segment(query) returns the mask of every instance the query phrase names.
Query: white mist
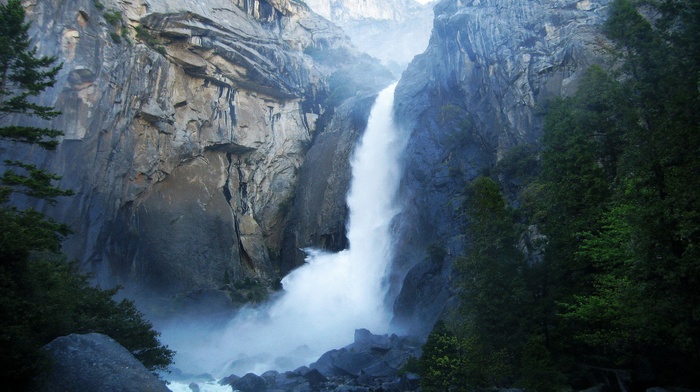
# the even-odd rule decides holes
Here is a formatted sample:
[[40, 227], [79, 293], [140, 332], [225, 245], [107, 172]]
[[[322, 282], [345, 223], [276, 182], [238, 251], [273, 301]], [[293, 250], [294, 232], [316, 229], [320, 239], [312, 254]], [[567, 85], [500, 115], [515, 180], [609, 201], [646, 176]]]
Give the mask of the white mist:
[[395, 198], [401, 173], [399, 158], [404, 146], [393, 123], [392, 107], [395, 84], [380, 92], [371, 111], [367, 128], [353, 155], [352, 162], [352, 182], [347, 199], [349, 210], [348, 235], [349, 249], [334, 254], [308, 249], [307, 263], [292, 272], [282, 280], [284, 290], [281, 295], [265, 306], [243, 310], [221, 331], [204, 331], [193, 325], [190, 330], [183, 325], [164, 328], [163, 339], [178, 352], [175, 366], [189, 373], [208, 372], [217, 377], [252, 372], [258, 374], [268, 370], [286, 371], [310, 364], [326, 351], [352, 343], [355, 328], [365, 328], [376, 334], [387, 332], [391, 315], [384, 305], [387, 287], [385, 280], [392, 254], [391, 225], [393, 219], [399, 211]]

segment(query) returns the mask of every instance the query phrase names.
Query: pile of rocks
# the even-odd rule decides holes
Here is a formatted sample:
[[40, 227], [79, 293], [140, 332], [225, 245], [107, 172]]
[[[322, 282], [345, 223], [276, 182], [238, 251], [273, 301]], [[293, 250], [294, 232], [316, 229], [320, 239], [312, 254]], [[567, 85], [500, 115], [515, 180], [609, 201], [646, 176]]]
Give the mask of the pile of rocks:
[[419, 377], [415, 374], [405, 371], [406, 366], [412, 358], [418, 358], [421, 353], [420, 348], [422, 342], [414, 339], [392, 335], [374, 335], [364, 328], [355, 331], [355, 342], [343, 348], [326, 352], [314, 363], [309, 366], [303, 366], [293, 371], [282, 372], [268, 371], [259, 376], [252, 373], [240, 377], [233, 375], [223, 379], [220, 383], [231, 385], [233, 389], [244, 392], [301, 391], [416, 391], [419, 387]]

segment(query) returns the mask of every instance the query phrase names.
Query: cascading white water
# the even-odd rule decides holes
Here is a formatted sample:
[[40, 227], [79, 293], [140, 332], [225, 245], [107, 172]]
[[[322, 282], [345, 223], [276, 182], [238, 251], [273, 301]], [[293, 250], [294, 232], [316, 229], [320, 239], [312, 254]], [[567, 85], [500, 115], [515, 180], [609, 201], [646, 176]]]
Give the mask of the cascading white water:
[[404, 146], [393, 123], [392, 105], [395, 84], [380, 92], [371, 111], [367, 128], [352, 157], [352, 183], [347, 199], [349, 210], [348, 234], [349, 248], [338, 253], [328, 253], [308, 249], [307, 263], [291, 273], [282, 280], [284, 290], [280, 296], [266, 306], [242, 311], [220, 335], [209, 331], [197, 337], [188, 332], [173, 336], [174, 330], [164, 329], [164, 337], [173, 342], [170, 346], [178, 351], [176, 366], [193, 372], [208, 372], [218, 376], [251, 372], [259, 374], [268, 370], [289, 370], [314, 362], [323, 352], [352, 343], [355, 328], [366, 328], [375, 333], [386, 333], [391, 315], [384, 306], [386, 291], [384, 281], [392, 255], [391, 222], [399, 211], [395, 199], [400, 177], [399, 157]]

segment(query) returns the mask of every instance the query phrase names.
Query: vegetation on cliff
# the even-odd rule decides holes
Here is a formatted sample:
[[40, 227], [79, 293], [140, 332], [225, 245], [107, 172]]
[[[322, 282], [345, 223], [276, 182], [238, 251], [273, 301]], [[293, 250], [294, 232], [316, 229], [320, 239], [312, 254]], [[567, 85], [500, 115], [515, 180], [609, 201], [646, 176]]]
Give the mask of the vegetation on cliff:
[[[60, 253], [61, 240], [71, 232], [67, 226], [50, 219], [37, 210], [19, 208], [12, 194], [20, 194], [43, 201], [47, 205], [54, 205], [57, 197], [72, 195], [71, 191], [58, 188], [53, 184], [59, 177], [35, 166], [18, 161], [4, 160], [5, 170], [0, 181], [0, 302], [0, 376], [7, 385], [23, 390], [42, 365], [41, 347], [57, 337], [73, 333], [99, 332], [109, 335], [129, 350], [150, 370], [164, 369], [171, 363], [173, 352], [158, 342], [158, 334], [129, 300], [117, 302], [112, 299], [117, 290], [103, 290], [90, 286], [88, 277], [79, 273], [74, 263], [68, 263]], [[33, 98], [56, 82], [55, 78], [61, 67], [53, 57], [38, 57], [28, 37], [29, 23], [25, 22], [25, 12], [19, 0], [10, 0], [0, 7], [0, 122], [10, 113], [49, 120], [61, 114], [51, 107], [38, 104]], [[19, 143], [34, 145], [50, 151], [56, 148], [61, 131], [31, 126], [4, 124], [0, 129], [0, 139], [6, 142], [4, 149]]]
[[[546, 124], [539, 154], [539, 174], [525, 179], [512, 166], [523, 159], [502, 159], [493, 178], [481, 177], [472, 182], [465, 198], [467, 253], [456, 263], [462, 305], [447, 326], [436, 327], [426, 345], [423, 364], [424, 390], [469, 390], [493, 386], [518, 386], [539, 391], [587, 387], [605, 369], [624, 369], [630, 372], [634, 390], [658, 384], [700, 388], [700, 298], [697, 288], [700, 283], [700, 177], [700, 4], [691, 0], [644, 1], [643, 15], [632, 0], [614, 0], [604, 33], [614, 42], [622, 67], [611, 72], [595, 66], [588, 70], [575, 95], [550, 102], [546, 110]], [[517, 202], [508, 204], [502, 191], [515, 181], [519, 184]], [[450, 386], [435, 382], [437, 369], [450, 369]], [[458, 372], [443, 364], [457, 364]], [[536, 229], [544, 235], [532, 235]]]

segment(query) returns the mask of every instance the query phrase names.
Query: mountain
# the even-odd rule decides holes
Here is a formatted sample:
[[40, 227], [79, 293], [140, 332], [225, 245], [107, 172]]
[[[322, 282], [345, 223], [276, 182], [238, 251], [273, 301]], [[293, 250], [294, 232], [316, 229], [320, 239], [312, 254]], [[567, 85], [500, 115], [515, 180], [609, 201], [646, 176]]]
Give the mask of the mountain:
[[398, 77], [403, 70], [415, 55], [424, 51], [427, 46], [433, 19], [432, 5], [423, 5], [414, 0], [383, 0], [373, 1], [351, 0], [311, 0], [307, 2], [311, 9], [341, 27], [359, 49], [380, 60], [391, 68]]
[[[349, 179], [348, 156], [365, 125], [373, 97], [392, 77], [375, 61], [358, 51], [342, 30], [301, 2], [288, 0], [215, 0], [195, 4], [188, 1], [76, 1], [42, 0], [30, 7], [33, 39], [42, 54], [55, 55], [64, 62], [57, 85], [41, 98], [43, 104], [56, 106], [64, 114], [48, 125], [66, 132], [57, 152], [47, 153], [1, 144], [7, 159], [31, 155], [34, 162], [63, 175], [60, 185], [77, 192], [54, 208], [36, 206], [75, 229], [63, 248], [104, 286], [123, 285], [134, 295], [229, 304], [261, 299], [282, 275], [304, 262], [304, 247], [315, 246], [337, 251], [345, 247], [346, 195]], [[451, 303], [451, 260], [462, 251], [459, 199], [467, 182], [493, 165], [513, 146], [537, 142], [543, 125], [537, 107], [551, 97], [573, 93], [579, 76], [591, 64], [607, 65], [604, 50], [606, 42], [599, 30], [610, 0], [443, 0], [435, 5], [432, 34], [426, 51], [412, 60], [396, 89], [396, 115], [408, 138], [402, 194], [406, 209], [396, 222], [398, 250], [391, 278], [396, 325], [422, 335]], [[365, 30], [365, 36], [396, 34], [417, 42], [403, 30], [420, 31], [414, 21], [434, 11], [411, 0], [371, 2], [309, 1], [316, 11], [344, 25], [344, 31]], [[379, 46], [385, 61], [410, 61]], [[430, 260], [428, 249], [445, 251], [445, 260]]]
[[[75, 232], [64, 244], [64, 251], [83, 265], [102, 286], [124, 285], [129, 293], [149, 297], [224, 299], [239, 303], [261, 298], [280, 276], [279, 256], [287, 218], [302, 163], [316, 133], [319, 116], [331, 114], [328, 78], [335, 72], [350, 67], [369, 69], [378, 64], [356, 50], [338, 27], [310, 11], [302, 2], [284, 0], [192, 2], [183, 0], [153, 1], [41, 0], [27, 10], [32, 22], [31, 38], [42, 54], [55, 56], [64, 63], [55, 87], [41, 97], [42, 104], [53, 105], [64, 113], [48, 125], [66, 132], [56, 152], [47, 153], [2, 144], [4, 158], [26, 158], [64, 176], [59, 186], [74, 190], [77, 195], [62, 200], [56, 208], [38, 205], [56, 220], [69, 224]], [[10, 117], [9, 122], [34, 121]], [[370, 90], [381, 88], [375, 79]]]
[[[608, 0], [537, 0], [525, 2], [517, 0], [442, 0], [435, 7], [434, 26], [427, 51], [415, 58], [403, 75], [396, 91], [396, 118], [400, 120], [409, 138], [402, 193], [407, 207], [400, 221], [399, 254], [395, 262], [396, 280], [406, 280], [394, 306], [396, 324], [416, 333], [427, 333], [442, 312], [452, 306], [451, 261], [461, 253], [464, 240], [462, 235], [461, 198], [467, 183], [485, 170], [489, 169], [514, 146], [537, 143], [542, 131], [543, 119], [537, 109], [550, 98], [573, 93], [581, 74], [592, 64], [610, 65], [605, 53], [606, 43], [600, 28], [607, 15]], [[431, 258], [428, 249], [441, 249], [446, 255], [445, 260]]]
[[383, 20], [400, 21], [405, 20], [412, 11], [417, 8], [417, 3], [413, 0], [379, 0], [370, 2], [362, 0], [310, 0], [305, 2], [310, 8], [322, 16], [334, 22], [344, 23], [355, 20]]

